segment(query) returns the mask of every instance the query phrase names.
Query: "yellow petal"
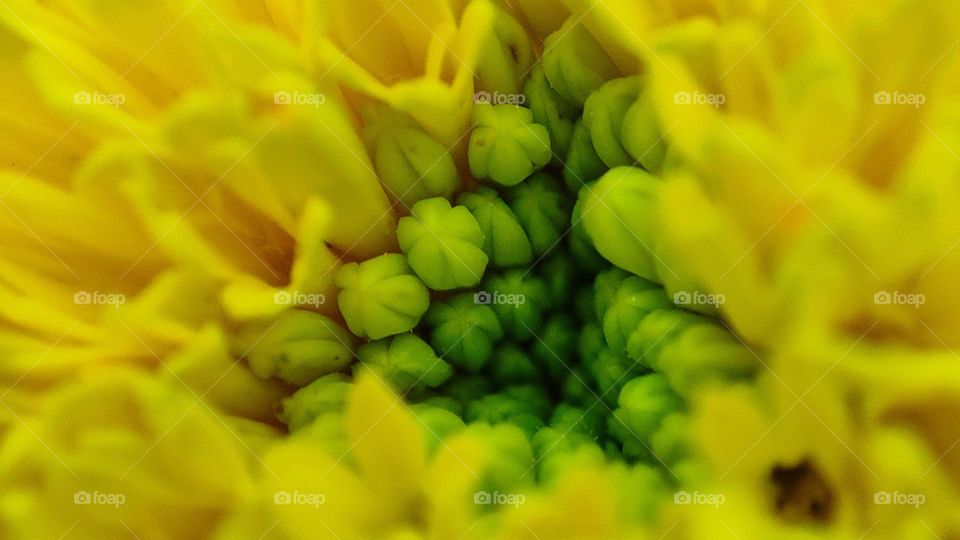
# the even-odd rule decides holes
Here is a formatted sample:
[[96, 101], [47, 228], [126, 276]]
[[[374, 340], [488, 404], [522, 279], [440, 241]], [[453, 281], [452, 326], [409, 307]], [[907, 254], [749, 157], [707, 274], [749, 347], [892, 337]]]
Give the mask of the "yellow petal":
[[351, 454], [355, 459], [360, 474], [371, 488], [380, 495], [402, 514], [413, 514], [418, 504], [426, 466], [425, 448], [420, 425], [398, 396], [394, 393], [375, 375], [369, 373], [359, 377], [354, 390], [348, 400], [346, 417], [348, 434], [352, 444]]

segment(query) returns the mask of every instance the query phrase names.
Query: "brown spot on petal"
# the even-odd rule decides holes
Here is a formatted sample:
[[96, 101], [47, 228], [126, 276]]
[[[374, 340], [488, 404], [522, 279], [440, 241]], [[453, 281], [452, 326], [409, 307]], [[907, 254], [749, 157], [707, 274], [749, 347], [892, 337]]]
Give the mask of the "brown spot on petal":
[[791, 523], [824, 524], [831, 520], [834, 509], [834, 496], [831, 488], [812, 462], [808, 458], [793, 466], [778, 465], [773, 468], [770, 474], [770, 480], [773, 485], [774, 510], [784, 520]]

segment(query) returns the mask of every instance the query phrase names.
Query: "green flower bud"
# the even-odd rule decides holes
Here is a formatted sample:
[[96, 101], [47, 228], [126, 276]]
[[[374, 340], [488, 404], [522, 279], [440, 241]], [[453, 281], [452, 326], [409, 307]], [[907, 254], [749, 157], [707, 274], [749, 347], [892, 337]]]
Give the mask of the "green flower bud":
[[684, 158], [675, 145], [668, 145], [665, 152], [662, 165], [662, 170], [671, 170], [676, 169], [684, 165]]
[[589, 130], [592, 143], [597, 153], [608, 168], [632, 165], [634, 161], [624, 147], [621, 138], [625, 115], [640, 94], [640, 78], [635, 76], [616, 79], [607, 82], [591, 95], [587, 100], [584, 108], [583, 121]]
[[429, 292], [422, 282], [412, 274], [404, 257], [399, 254], [387, 254], [359, 263], [347, 264], [340, 268], [335, 278], [336, 285], [341, 288], [338, 298], [338, 306], [351, 332], [357, 336], [373, 339], [377, 339], [409, 331], [414, 328], [429, 306]]
[[506, 196], [510, 205], [527, 234], [536, 255], [541, 256], [558, 244], [561, 237], [568, 229], [570, 221], [570, 206], [568, 197], [557, 180], [548, 174], [538, 173], [522, 184], [509, 190]]
[[531, 441], [539, 463], [538, 478], [542, 481], [548, 481], [569, 468], [581, 464], [599, 464], [603, 462], [603, 451], [598, 444], [603, 434], [604, 429], [603, 420], [606, 409], [602, 407], [583, 408], [561, 403], [554, 409], [549, 426], [537, 432]]
[[451, 435], [463, 429], [465, 425], [462, 419], [457, 415], [442, 407], [427, 403], [419, 403], [411, 405], [411, 410], [420, 423], [424, 426], [425, 443], [430, 453], [434, 453], [441, 443]]
[[676, 412], [670, 414], [663, 419], [659, 428], [652, 435], [650, 441], [651, 450], [663, 461], [669, 463], [676, 463], [688, 458], [690, 454], [691, 437], [692, 429], [689, 415], [682, 412]]
[[493, 425], [501, 423], [510, 423], [519, 427], [530, 437], [544, 425], [544, 419], [551, 406], [549, 397], [542, 388], [534, 386], [512, 386], [502, 392], [485, 396], [478, 400], [467, 404], [465, 418], [468, 423], [485, 422]]
[[446, 359], [469, 372], [474, 373], [480, 370], [490, 358], [494, 346], [503, 336], [501, 325], [491, 306], [476, 301], [475, 295], [463, 294], [442, 303], [435, 303], [428, 312], [426, 319], [427, 324], [433, 328], [431, 335], [431, 343]]
[[591, 378], [584, 370], [579, 367], [574, 367], [573, 370], [566, 375], [561, 390], [561, 394], [564, 402], [571, 404], [581, 404], [589, 402], [593, 397], [595, 392], [590, 385]]
[[[657, 365], [664, 346], [676, 339], [689, 327], [707, 323], [706, 319], [701, 316], [679, 309], [661, 309], [649, 313], [630, 335], [629, 338], [627, 351], [630, 357], [653, 369]], [[651, 339], [656, 332], [657, 339]]]
[[659, 174], [662, 170], [667, 152], [667, 145], [657, 119], [653, 104], [646, 92], [641, 91], [639, 96], [629, 107], [623, 117], [621, 131], [621, 144], [634, 161], [653, 174]]
[[593, 186], [584, 187], [580, 193], [582, 220], [594, 246], [602, 256], [615, 265], [651, 281], [658, 281], [656, 270], [656, 258], [652, 250], [656, 242], [656, 233], [659, 228], [657, 200], [660, 181], [642, 170], [634, 167], [619, 167], [609, 171]]
[[571, 469], [577, 468], [581, 466], [599, 466], [604, 463], [604, 453], [595, 440], [583, 433], [576, 431], [569, 431], [563, 428], [547, 427], [538, 431], [531, 440], [537, 460], [538, 469], [537, 476], [541, 485], [550, 483]]
[[490, 450], [492, 455], [496, 456], [481, 473], [479, 484], [479, 490], [488, 492], [515, 493], [534, 482], [534, 475], [528, 473], [534, 465], [534, 454], [527, 437], [523, 431], [517, 427], [509, 424], [490, 425], [479, 423], [466, 426], [465, 433], [472, 434], [484, 441]]
[[585, 435], [594, 440], [598, 440], [605, 431], [604, 419], [606, 410], [601, 404], [589, 409], [561, 403], [555, 409], [549, 421], [550, 427]]
[[580, 119], [575, 124], [564, 162], [563, 175], [565, 183], [570, 191], [577, 192], [585, 185], [601, 177], [608, 169], [594, 148], [587, 125]]
[[552, 157], [549, 134], [544, 126], [534, 123], [532, 112], [528, 109], [511, 105], [492, 105], [480, 103], [474, 106], [472, 115], [474, 127], [469, 140], [468, 160], [471, 173], [478, 179], [488, 179], [505, 186], [516, 185], [549, 162]]
[[592, 324], [598, 322], [595, 313], [594, 297], [593, 288], [589, 286], [582, 286], [577, 288], [574, 299], [575, 312], [578, 320], [582, 323], [588, 323]]
[[500, 394], [525, 404], [529, 412], [542, 419], [546, 419], [554, 407], [549, 396], [542, 386], [526, 385], [514, 385], [507, 388]]
[[537, 263], [534, 271], [544, 282], [548, 289], [551, 302], [550, 309], [567, 309], [570, 304], [570, 298], [575, 276], [574, 262], [569, 253], [561, 249], [554, 249], [551, 255]]
[[299, 309], [292, 309], [283, 313], [266, 331], [260, 323], [240, 330], [235, 348], [243, 352], [254, 374], [263, 379], [275, 377], [294, 385], [301, 386], [311, 382], [323, 375], [337, 371], [348, 365], [353, 358], [351, 345], [353, 338], [336, 323], [324, 315]]
[[458, 375], [451, 379], [443, 388], [444, 394], [455, 400], [465, 409], [469, 404], [479, 400], [484, 396], [491, 392], [491, 382], [486, 376], [466, 376]]
[[726, 384], [751, 377], [757, 369], [758, 360], [740, 340], [725, 328], [710, 318], [676, 309], [667, 309], [650, 312], [629, 336], [627, 351], [630, 356], [664, 374], [674, 388], [683, 395], [689, 395], [704, 384], [721, 382]]
[[282, 400], [278, 418], [287, 425], [292, 433], [305, 427], [321, 415], [334, 413], [339, 417], [344, 409], [347, 397], [352, 387], [352, 382], [346, 375], [335, 373], [321, 377]]
[[536, 433], [544, 427], [544, 422], [541, 418], [529, 413], [522, 413], [504, 420], [505, 423], [516, 427], [520, 430], [529, 441]]
[[567, 154], [575, 120], [579, 117], [579, 111], [577, 106], [564, 100], [550, 85], [545, 76], [541, 66], [537, 65], [533, 70], [524, 88], [524, 92], [535, 122], [546, 127], [549, 133], [554, 162], [559, 164], [559, 157]]
[[622, 389], [618, 400], [619, 408], [614, 411], [614, 415], [610, 418], [609, 427], [611, 435], [623, 443], [624, 453], [629, 456], [650, 459], [650, 438], [660, 427], [666, 417], [671, 413], [682, 410], [684, 406], [682, 399], [671, 389], [665, 377], [658, 374], [648, 374], [630, 380]]
[[610, 406], [615, 406], [621, 389], [631, 378], [645, 370], [635, 361], [604, 347], [594, 358], [585, 361], [585, 369], [591, 376], [598, 391], [599, 396]]
[[609, 267], [609, 263], [597, 252], [587, 232], [582, 219], [582, 202], [578, 200], [574, 206], [571, 218], [571, 228], [567, 242], [573, 258], [576, 262], [579, 270], [584, 274], [593, 275]]
[[[418, 404], [434, 407], [446, 410], [459, 417], [463, 415], [463, 408], [459, 401], [447, 395], [434, 395], [421, 400]], [[449, 384], [443, 387], [442, 389], [445, 393], [449, 386]]]
[[[426, 386], [435, 388], [450, 378], [453, 372], [452, 367], [436, 356], [433, 349], [416, 335], [405, 334], [369, 343], [360, 347], [358, 353], [361, 363], [359, 368], [368, 369], [375, 373], [399, 392], [403, 393]], [[355, 376], [357, 370], [355, 365]]]
[[529, 383], [536, 382], [541, 374], [537, 365], [528, 354], [516, 346], [508, 343], [503, 345], [495, 351], [490, 363], [490, 370], [494, 379], [499, 383]]
[[[543, 281], [522, 270], [516, 269], [489, 277], [485, 282], [484, 288], [490, 303], [505, 332], [517, 340], [529, 339], [540, 327], [543, 313], [550, 302], [549, 290]], [[513, 302], [494, 301], [494, 299], [511, 298]]]
[[601, 319], [606, 342], [611, 349], [619, 353], [626, 353], [629, 337], [640, 324], [644, 317], [653, 311], [674, 306], [670, 299], [659, 285], [635, 276], [631, 276], [626, 278], [621, 282]]
[[[293, 437], [299, 440], [305, 440], [321, 448], [331, 456], [348, 456], [350, 445], [343, 412], [325, 412], [318, 415], [308, 423], [297, 428], [289, 427]], [[349, 460], [349, 456], [344, 459]]]
[[459, 185], [459, 175], [453, 158], [448, 149], [431, 137], [409, 116], [385, 106], [371, 107], [364, 111], [364, 123], [363, 138], [377, 173], [390, 195], [408, 207], [420, 200], [436, 196], [451, 197]]
[[657, 462], [649, 466], [637, 464], [628, 468], [622, 467], [623, 474], [614, 476], [617, 496], [620, 503], [619, 507], [629, 519], [639, 523], [655, 524], [662, 514], [661, 509], [666, 501], [671, 501], [671, 493], [676, 490], [663, 476], [661, 465]]
[[544, 51], [541, 61], [545, 74], [551, 85], [564, 99], [582, 106], [589, 96], [606, 81], [619, 76], [619, 70], [603, 47], [577, 18], [571, 16], [562, 27], [544, 40]]
[[622, 463], [626, 461], [626, 458], [623, 453], [621, 444], [616, 440], [608, 438], [603, 445], [603, 450], [607, 460], [616, 463]]
[[412, 209], [412, 216], [402, 218], [397, 227], [397, 236], [401, 250], [406, 254], [410, 265], [427, 286], [435, 290], [447, 290], [475, 285], [480, 282], [489, 259], [482, 249], [484, 238], [480, 227], [473, 215], [463, 206], [452, 207], [448, 201], [442, 198], [433, 198], [418, 202]]
[[545, 372], [549, 374], [554, 381], [563, 380], [569, 373], [575, 362], [577, 333], [575, 324], [571, 317], [564, 313], [559, 313], [550, 317], [547, 321], [536, 333], [536, 338], [531, 347], [531, 353]]
[[464, 192], [457, 201], [467, 208], [477, 220], [483, 234], [483, 249], [494, 266], [501, 267], [527, 264], [533, 260], [533, 252], [529, 241], [515, 214], [496, 192], [488, 188], [481, 187], [475, 192]]
[[595, 295], [594, 302], [597, 320], [602, 321], [604, 316], [612, 304], [622, 283], [630, 274], [618, 268], [611, 268], [596, 275], [594, 282], [594, 291]]
[[531, 442], [535, 453], [541, 460], [550, 457], [554, 457], [558, 454], [574, 452], [580, 445], [596, 445], [596, 440], [581, 430], [567, 426], [550, 426], [543, 428], [532, 437]]
[[487, 39], [481, 45], [483, 53], [479, 57], [476, 72], [476, 77], [479, 87], [487, 91], [498, 91], [517, 96], [523, 84], [523, 79], [536, 59], [529, 34], [510, 14], [497, 7], [493, 7], [495, 12]]
[[582, 362], [586, 364], [598, 355], [602, 351], [607, 348], [603, 336], [601, 327], [595, 322], [589, 322], [581, 327], [577, 342], [578, 354]]

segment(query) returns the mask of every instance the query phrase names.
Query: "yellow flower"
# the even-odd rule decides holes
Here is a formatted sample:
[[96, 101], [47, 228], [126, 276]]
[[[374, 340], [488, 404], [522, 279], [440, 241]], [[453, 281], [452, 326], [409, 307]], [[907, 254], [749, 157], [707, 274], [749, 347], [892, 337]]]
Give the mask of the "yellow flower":
[[[291, 538], [314, 538], [318, 535], [345, 538], [403, 537], [414, 532], [433, 538], [457, 538], [469, 533], [474, 517], [471, 508], [480, 473], [492, 457], [482, 441], [470, 436], [456, 436], [444, 442], [433, 456], [428, 456], [424, 436], [429, 436], [404, 404], [374, 374], [359, 377], [349, 398], [344, 421], [349, 441], [348, 456], [331, 455], [315, 444], [303, 439], [289, 441], [274, 449], [266, 458], [266, 468], [276, 471], [276, 476], [266, 476], [266, 489], [278, 521], [277, 527]], [[298, 504], [311, 498], [318, 504]]]
[[[959, 434], [944, 419], [955, 413], [958, 370], [952, 348], [958, 343], [957, 288], [950, 280], [958, 273], [958, 167], [957, 96], [959, 16], [943, 2], [820, 3], [779, 1], [746, 3], [677, 1], [665, 3], [571, 2], [587, 25], [608, 24], [606, 38], [594, 32], [614, 59], [624, 49], [642, 60], [657, 122], [670, 149], [643, 226], [634, 227], [656, 277], [673, 292], [696, 290], [725, 298], [718, 310], [763, 361], [766, 371], [757, 388], [716, 390], [697, 399], [698, 444], [719, 483], [701, 479], [703, 490], [721, 490], [729, 502], [717, 509], [693, 505], [678, 513], [695, 517], [689, 536], [715, 535], [718, 520], [729, 525], [733, 537], [770, 537], [808, 534], [783, 522], [820, 523], [826, 536], [860, 537], [877, 521], [876, 535], [897, 538], [944, 534], [957, 525], [943, 511], [955, 503], [958, 465], [949, 446]], [[920, 509], [873, 502], [875, 493], [928, 495]], [[776, 484], [801, 481], [800, 497], [778, 499]]]
[[131, 534], [142, 537], [193, 538], [210, 535], [232, 508], [253, 496], [261, 452], [277, 435], [276, 431], [245, 420], [225, 420], [187, 390], [131, 370], [119, 369], [102, 373], [55, 391], [35, 414], [7, 434], [0, 456], [0, 467], [4, 470], [0, 499], [0, 533], [6, 538], [68, 537], [77, 538], [118, 537]]
[[[960, 434], [950, 419], [960, 412], [956, 397], [960, 391], [960, 375], [954, 367], [955, 357], [949, 353], [920, 354], [900, 349], [865, 346], [846, 351], [802, 350], [773, 359], [775, 371], [762, 378], [757, 388], [727, 388], [705, 393], [696, 402], [695, 438], [715, 478], [695, 486], [701, 493], [722, 493], [722, 503], [715, 508], [683, 507], [663, 517], [668, 522], [681, 523], [694, 538], [703, 535], [721, 519], [734, 534], [745, 538], [803, 534], [800, 527], [815, 526], [827, 537], [844, 538], [860, 537], [867, 532], [880, 538], [911, 538], [945, 534], [957, 524], [953, 509], [960, 501], [956, 487], [958, 466], [950, 447]], [[912, 363], [909, 369], [899, 367], [906, 359]]]
[[[175, 538], [641, 538], [650, 536], [831, 538], [948, 536], [957, 529], [960, 370], [957, 365], [960, 252], [958, 93], [960, 16], [946, 0], [809, 1], [635, 0], [319, 0], [119, 2], [5, 0], [0, 11], [0, 338], [0, 536]], [[472, 400], [477, 388], [415, 390], [412, 398], [439, 400], [409, 407], [367, 368], [346, 376], [356, 343], [337, 307], [339, 268], [397, 251], [396, 224], [421, 199], [452, 196], [474, 185], [467, 156], [473, 106], [502, 94], [516, 101], [535, 69], [530, 120], [550, 125], [554, 157], [538, 156], [533, 169], [564, 164], [567, 187], [584, 187], [570, 224], [585, 260], [599, 254], [642, 278], [607, 272], [595, 296], [615, 293], [623, 313], [600, 330], [589, 298], [574, 310], [595, 357], [576, 365], [595, 381], [555, 370], [556, 388], [516, 387]], [[543, 282], [544, 335], [529, 347], [531, 358], [579, 355], [572, 320], [546, 297], [572, 288], [570, 275]], [[609, 347], [615, 341], [629, 359], [654, 370], [625, 394], [593, 397], [608, 410], [588, 420], [587, 391], [635, 375]], [[713, 377], [659, 362], [702, 344], [705, 365], [743, 364]], [[513, 376], [539, 371], [524, 350], [496, 350], [484, 339], [491, 362], [528, 361]], [[670, 304], [690, 293], [715, 299], [695, 317]], [[564, 225], [572, 212], [531, 200], [519, 219], [556, 213]], [[634, 303], [648, 285], [659, 302], [652, 319]], [[467, 294], [462, 305], [500, 316]], [[322, 379], [282, 405], [280, 400], [318, 377]], [[404, 327], [416, 327], [428, 306], [424, 303]], [[477, 418], [510, 419], [517, 425], [488, 425]], [[293, 434], [282, 439], [279, 422], [288, 420]], [[683, 330], [662, 325], [690, 316]], [[567, 260], [545, 262], [562, 275]], [[475, 420], [467, 427], [447, 406]]]
[[[637, 31], [622, 38], [650, 69], [649, 88], [665, 136], [676, 155], [667, 171], [661, 208], [663, 229], [655, 241], [665, 264], [706, 289], [726, 296], [725, 314], [748, 340], [771, 345], [791, 330], [815, 327], [856, 340], [876, 320], [875, 336], [931, 347], [956, 343], [956, 318], [946, 314], [957, 298], [942, 276], [955, 274], [956, 253], [951, 247], [960, 230], [960, 222], [951, 208], [960, 195], [952, 179], [957, 176], [954, 80], [957, 74], [956, 49], [951, 47], [960, 26], [956, 15], [943, 16], [936, 2], [888, 2], [870, 6], [848, 1], [840, 12], [808, 3], [766, 2], [738, 9], [721, 2], [675, 3], [672, 16], [639, 16], [625, 6], [614, 14]], [[926, 295], [924, 305], [896, 305], [897, 296]], [[874, 303], [876, 293], [891, 293], [895, 305]]]
[[[331, 341], [346, 332], [331, 317], [337, 318], [333, 277], [341, 260], [357, 260], [395, 249], [395, 216], [363, 147], [355, 118], [332, 78], [320, 77], [303, 46], [320, 24], [289, 2], [70, 2], [53, 4], [14, 0], [0, 10], [0, 54], [4, 67], [0, 91], [0, 349], [4, 359], [0, 374], [0, 470], [5, 480], [0, 535], [30, 537], [70, 533], [78, 537], [119, 536], [133, 530], [143, 537], [202, 537], [212, 533], [229, 509], [246, 504], [254, 478], [262, 472], [257, 453], [275, 437], [275, 406], [291, 387], [268, 376], [294, 373], [264, 363], [284, 361], [282, 335], [300, 339], [297, 326], [327, 325]], [[72, 505], [73, 492], [123, 494], [128, 499], [118, 508]], [[334, 360], [311, 369], [339, 370], [353, 342], [329, 346]], [[257, 376], [245, 363], [247, 354], [257, 355]], [[318, 312], [315, 317], [286, 317], [291, 312]]]
[[[339, 456], [306, 437], [294, 438], [275, 447], [265, 459], [267, 469], [276, 473], [264, 475], [264, 492], [259, 511], [269, 511], [276, 528], [287, 538], [528, 538], [642, 538], [643, 522], [649, 509], [644, 506], [651, 497], [647, 490], [659, 488], [659, 481], [651, 471], [589, 460], [568, 462], [562, 475], [546, 489], [503, 493], [484, 490], [505, 457], [497, 451], [495, 432], [488, 426], [472, 426], [443, 438], [426, 426], [375, 374], [360, 375], [349, 396], [343, 422], [347, 433], [347, 451]], [[245, 532], [255, 539], [263, 533], [262, 524]], [[491, 497], [502, 498], [506, 502], [489, 507]]]
[[[0, 263], [0, 348], [6, 357], [0, 388], [39, 388], [57, 384], [96, 365], [128, 364], [174, 371], [199, 393], [233, 413], [271, 421], [273, 405], [284, 390], [275, 383], [256, 379], [230, 357], [246, 353], [231, 341], [237, 325], [254, 325], [265, 331], [283, 312], [295, 307], [336, 315], [332, 279], [340, 258], [363, 258], [395, 248], [394, 217], [359, 138], [354, 119], [336, 86], [317, 76], [287, 24], [297, 18], [278, 4], [258, 9], [230, 2], [161, 4], [138, 2], [116, 5], [82, 1], [51, 5], [15, 0], [0, 15], [0, 50], [5, 62], [0, 131], [5, 142], [0, 152], [0, 220], [4, 255]], [[316, 26], [308, 21], [296, 33], [314, 33]]]
[[365, 0], [349, 3], [328, 0], [317, 6], [319, 25], [315, 46], [317, 70], [321, 76], [332, 75], [365, 95], [390, 105], [395, 109], [409, 114], [446, 148], [455, 146], [467, 127], [472, 102], [474, 73], [483, 40], [487, 39], [496, 8], [488, 1], [468, 2], [441, 0], [423, 0], [396, 2], [381, 0]]
[[652, 485], [642, 470], [629, 471], [626, 467], [607, 464], [589, 466], [581, 465], [568, 468], [550, 489], [532, 494], [522, 505], [505, 513], [498, 537], [506, 539], [521, 538], [608, 538], [641, 539], [650, 537], [649, 529], [637, 513], [637, 506], [642, 505], [640, 501], [649, 497]]

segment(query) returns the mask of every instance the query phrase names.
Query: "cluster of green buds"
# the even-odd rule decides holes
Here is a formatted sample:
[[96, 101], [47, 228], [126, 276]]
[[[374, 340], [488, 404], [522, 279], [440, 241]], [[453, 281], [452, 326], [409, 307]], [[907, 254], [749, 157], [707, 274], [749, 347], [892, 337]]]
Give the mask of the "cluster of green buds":
[[[467, 160], [475, 182], [465, 191], [431, 140], [407, 118], [393, 119], [388, 108], [371, 111], [367, 138], [379, 173], [388, 181], [419, 176], [424, 185], [396, 196], [409, 204], [409, 215], [400, 220], [396, 235], [401, 252], [343, 266], [336, 277], [339, 311], [352, 334], [369, 342], [357, 347], [358, 363], [334, 371], [371, 371], [402, 394], [426, 428], [431, 449], [446, 435], [461, 430], [480, 430], [504, 456], [488, 483], [491, 489], [515, 487], [530, 481], [546, 482], [575, 462], [614, 462], [634, 469], [639, 484], [653, 491], [666, 489], [691, 457], [686, 438], [688, 399], [697, 387], [751, 377], [756, 369], [752, 353], [717, 320], [676, 305], [664, 286], [663, 269], [652, 249], [658, 242], [656, 204], [669, 151], [640, 77], [618, 78], [615, 64], [580, 26], [571, 23], [547, 39], [542, 63], [527, 70], [525, 56], [501, 71], [490, 61], [482, 66], [485, 84], [524, 90], [523, 104], [475, 104]], [[336, 372], [316, 380], [285, 401], [281, 416], [290, 428], [339, 445], [338, 433], [324, 419], [340, 413], [348, 378]], [[507, 51], [518, 30], [504, 21], [498, 34]], [[289, 367], [275, 362], [274, 371], [291, 372]]]

